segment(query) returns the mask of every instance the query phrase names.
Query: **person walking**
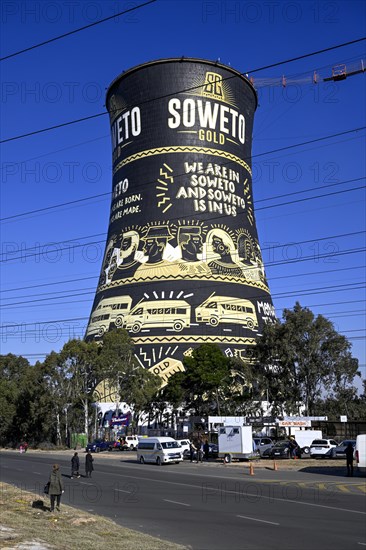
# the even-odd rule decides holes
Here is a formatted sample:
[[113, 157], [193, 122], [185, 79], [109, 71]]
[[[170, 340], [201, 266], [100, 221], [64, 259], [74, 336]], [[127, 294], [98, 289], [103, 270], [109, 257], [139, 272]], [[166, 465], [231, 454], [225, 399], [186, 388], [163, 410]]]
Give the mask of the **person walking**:
[[204, 455], [203, 448], [203, 442], [200, 440], [199, 439], [196, 445], [197, 449], [197, 463], [202, 463], [203, 461], [203, 453]]
[[190, 462], [192, 463], [195, 457], [197, 450], [197, 449], [193, 442], [190, 442]]
[[71, 480], [74, 477], [80, 478], [79, 471], [80, 466], [80, 462], [77, 451], [76, 453], [75, 451], [74, 455], [71, 460]]
[[53, 512], [55, 507], [55, 501], [56, 503], [56, 510], [60, 511], [61, 496], [64, 492], [63, 484], [60, 470], [58, 464], [54, 464], [49, 478], [49, 491], [48, 493], [50, 497], [50, 512]]
[[289, 440], [290, 444], [291, 457], [294, 459], [300, 458], [301, 454], [300, 453], [300, 448], [297, 442], [296, 441], [294, 436], [290, 436]]
[[93, 457], [90, 452], [87, 452], [86, 456], [85, 457], [85, 469], [86, 477], [92, 478], [92, 471], [94, 470], [93, 463], [94, 460]]
[[207, 438], [203, 446], [204, 457], [207, 462], [209, 459], [209, 444]]
[[354, 448], [351, 442], [349, 442], [346, 448], [345, 452], [346, 456], [347, 474], [348, 478], [353, 476], [353, 468], [354, 452]]

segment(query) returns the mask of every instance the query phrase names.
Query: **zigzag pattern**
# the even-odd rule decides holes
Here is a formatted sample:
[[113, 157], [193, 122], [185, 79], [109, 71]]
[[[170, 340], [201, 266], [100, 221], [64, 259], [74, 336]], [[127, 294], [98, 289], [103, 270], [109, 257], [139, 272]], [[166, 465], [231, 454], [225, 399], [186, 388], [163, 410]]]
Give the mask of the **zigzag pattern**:
[[246, 162], [235, 155], [221, 150], [210, 148], [191, 146], [172, 146], [168, 147], [164, 147], [145, 150], [126, 158], [116, 165], [116, 166], [113, 170], [113, 175], [121, 168], [131, 162], [151, 156], [163, 154], [176, 153], [197, 153], [209, 155], [220, 156], [237, 163], [246, 169], [251, 176], [252, 173], [250, 167]]
[[217, 343], [247, 345], [256, 345], [256, 339], [252, 338], [220, 336], [208, 336], [204, 335], [196, 336], [176, 336], [157, 336], [151, 337], [147, 336], [141, 337], [132, 336], [131, 338], [135, 344], [143, 345], [146, 344], [152, 344], [156, 345], [160, 344], [177, 343], [185, 344], [188, 343]]
[[200, 280], [220, 282], [241, 284], [262, 290], [269, 294], [270, 292], [268, 287], [263, 283], [259, 281], [248, 281], [232, 276], [226, 276], [224, 280], [221, 276], [212, 275], [208, 278], [205, 274], [201, 277], [197, 274], [190, 276], [188, 274], [183, 277], [179, 275], [177, 276], [166, 276], [166, 275], [158, 277], [147, 277], [142, 280], [140, 280], [133, 278], [120, 279], [112, 282], [108, 285], [103, 285], [98, 288], [98, 292], [99, 292], [116, 287], [128, 284], [132, 284], [152, 282], [174, 280]]

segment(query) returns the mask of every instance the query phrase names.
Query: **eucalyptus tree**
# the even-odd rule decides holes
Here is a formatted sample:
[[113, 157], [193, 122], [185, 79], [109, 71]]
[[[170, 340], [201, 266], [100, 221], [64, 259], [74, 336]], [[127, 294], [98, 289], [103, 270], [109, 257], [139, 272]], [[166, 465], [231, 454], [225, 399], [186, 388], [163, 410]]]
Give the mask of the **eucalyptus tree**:
[[275, 410], [282, 409], [289, 413], [298, 411], [301, 404], [305, 405], [306, 414], [310, 415], [314, 414], [314, 403], [320, 399], [323, 393], [331, 393], [344, 386], [351, 385], [354, 377], [358, 375], [358, 361], [351, 355], [351, 345], [345, 336], [338, 333], [335, 329], [333, 323], [322, 315], [315, 316], [311, 310], [296, 303], [292, 310], [288, 309], [283, 310], [282, 322], [265, 326], [255, 350], [258, 363], [258, 371], [262, 374], [265, 385]]
[[56, 384], [61, 380], [58, 376], [64, 377], [66, 382], [61, 384], [64, 388], [63, 403], [64, 407], [67, 403], [71, 402], [73, 407], [77, 407], [80, 403], [84, 413], [84, 431], [88, 436], [89, 426], [89, 409], [95, 388], [101, 380], [103, 376], [101, 369], [100, 357], [100, 346], [95, 342], [88, 342], [78, 339], [72, 339], [65, 343], [61, 350], [53, 360], [56, 365]]
[[125, 402], [130, 406], [133, 420], [132, 423], [135, 429], [143, 411], [146, 411], [161, 387], [161, 379], [140, 365], [135, 358], [133, 344], [127, 332], [123, 329], [108, 332], [103, 336], [100, 357], [101, 370], [105, 373], [105, 377], [116, 390], [119, 400]]

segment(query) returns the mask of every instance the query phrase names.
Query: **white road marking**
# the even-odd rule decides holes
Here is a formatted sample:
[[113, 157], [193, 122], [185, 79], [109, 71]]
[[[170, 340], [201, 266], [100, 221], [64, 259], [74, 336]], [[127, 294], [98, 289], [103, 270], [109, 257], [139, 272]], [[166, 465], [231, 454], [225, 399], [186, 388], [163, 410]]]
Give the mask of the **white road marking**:
[[281, 524], [274, 522], [268, 521], [255, 518], [239, 515], [237, 515], [237, 517], [254, 521], [270, 524], [279, 526]]
[[34, 472], [31, 473], [38, 475], [44, 475], [42, 473], [34, 471]]
[[121, 492], [123, 492], [129, 494], [131, 494], [131, 490], [113, 489], [116, 491]]
[[[366, 515], [366, 512], [362, 511], [355, 510], [343, 508], [333, 507], [335, 506], [329, 506], [291, 499], [287, 499], [283, 498], [275, 497], [271, 495], [261, 495], [261, 498], [267, 499], [271, 501], [276, 501], [300, 505], [311, 506], [317, 508], [322, 508], [329, 509], [341, 512], [347, 512], [357, 514]], [[143, 480], [150, 481], [157, 483], [161, 483], [195, 488], [195, 489], [202, 490], [202, 487], [196, 485], [179, 482], [174, 482], [160, 479], [144, 477]], [[131, 479], [136, 479], [141, 482], [142, 478], [139, 476], [134, 476], [126, 474], [118, 473], [118, 474], [110, 472], [102, 472], [106, 475], [116, 476]], [[219, 489], [224, 493], [237, 495], [237, 491], [233, 490]], [[215, 476], [204, 476], [210, 478]], [[214, 488], [208, 487], [209, 490]], [[236, 480], [239, 478], [231, 478]]]
[[188, 504], [179, 502], [171, 500], [166, 499], [162, 499], [166, 502], [168, 502], [184, 506], [190, 507], [192, 505]]

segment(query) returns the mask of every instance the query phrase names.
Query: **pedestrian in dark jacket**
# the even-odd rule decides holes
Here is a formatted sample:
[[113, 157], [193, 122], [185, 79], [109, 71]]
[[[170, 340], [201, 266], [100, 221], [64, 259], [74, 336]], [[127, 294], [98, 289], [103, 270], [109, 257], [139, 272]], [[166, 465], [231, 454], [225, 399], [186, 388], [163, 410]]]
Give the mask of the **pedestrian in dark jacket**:
[[207, 462], [209, 459], [209, 444], [207, 439], [206, 438], [204, 445], [203, 444], [204, 457]]
[[93, 466], [93, 462], [94, 460], [90, 452], [89, 451], [86, 455], [85, 460], [85, 467], [86, 477], [92, 478], [92, 471], [94, 470]]
[[79, 472], [80, 464], [80, 463], [77, 451], [76, 453], [75, 451], [74, 455], [71, 460], [71, 480], [74, 477], [80, 478]]
[[345, 451], [346, 457], [347, 472], [347, 476], [353, 476], [353, 465], [354, 453], [354, 449], [352, 443], [348, 443], [348, 445]]
[[50, 511], [52, 512], [54, 511], [55, 503], [56, 501], [56, 510], [60, 512], [60, 506], [61, 496], [64, 491], [63, 486], [60, 469], [58, 464], [54, 464], [50, 475], [49, 482], [49, 491], [48, 493], [50, 497]]

